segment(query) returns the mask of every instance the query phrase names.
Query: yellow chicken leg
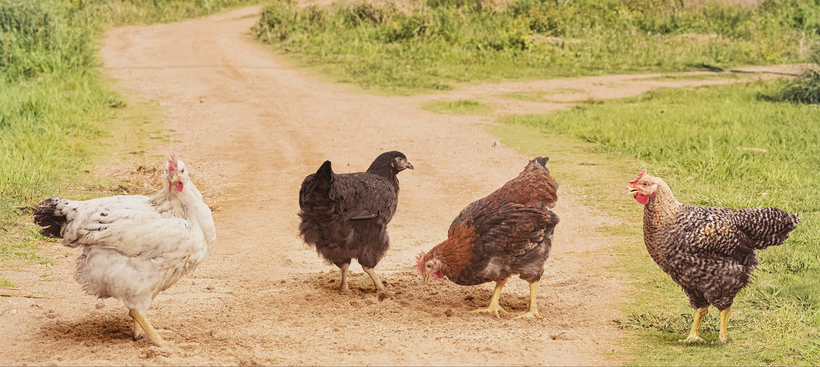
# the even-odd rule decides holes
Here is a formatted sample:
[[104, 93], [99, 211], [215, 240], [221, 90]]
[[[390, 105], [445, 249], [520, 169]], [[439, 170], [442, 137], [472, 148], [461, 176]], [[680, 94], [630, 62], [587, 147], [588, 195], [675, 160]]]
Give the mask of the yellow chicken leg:
[[523, 318], [532, 318], [543, 319], [543, 317], [538, 313], [537, 300], [538, 281], [534, 281], [536, 282], [530, 283], [530, 295], [529, 310], [519, 315], [514, 319]]
[[373, 268], [369, 268], [362, 266], [363, 270], [368, 274], [374, 283], [377, 289], [377, 291], [384, 292], [387, 290], [385, 288], [378, 276], [375, 272]]
[[496, 281], [496, 286], [491, 298], [488, 306], [484, 308], [479, 308], [471, 311], [474, 312], [488, 312], [492, 313], [495, 317], [499, 318], [500, 317], [498, 313], [500, 311], [505, 313], [509, 313], [499, 305], [499, 300], [501, 291], [507, 281], [507, 279]]
[[138, 332], [140, 328], [145, 331], [145, 335], [151, 343], [159, 347], [169, 347], [173, 346], [180, 347], [185, 347], [199, 345], [196, 343], [187, 343], [177, 344], [173, 342], [163, 340], [157, 331], [142, 314], [135, 310], [129, 310], [129, 315], [134, 319], [135, 323], [134, 333], [136, 338], [142, 334]]
[[686, 340], [679, 340], [679, 342], [690, 343], [706, 343], [703, 339], [699, 337], [699, 332], [703, 319], [708, 313], [708, 306], [699, 308], [695, 313], [693, 325], [689, 335]]
[[721, 343], [725, 343], [729, 341], [728, 332], [728, 324], [731, 307], [730, 307], [720, 312], [720, 328], [719, 339]]

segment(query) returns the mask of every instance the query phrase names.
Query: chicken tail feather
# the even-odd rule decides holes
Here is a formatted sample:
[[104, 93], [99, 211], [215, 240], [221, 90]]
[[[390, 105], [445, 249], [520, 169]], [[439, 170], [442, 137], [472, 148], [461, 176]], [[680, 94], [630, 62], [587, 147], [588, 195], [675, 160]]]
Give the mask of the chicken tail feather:
[[39, 233], [50, 238], [62, 238], [61, 232], [63, 224], [67, 221], [66, 214], [59, 208], [66, 200], [58, 198], [48, 198], [39, 203], [37, 208], [34, 212], [34, 222], [43, 228], [39, 229]]

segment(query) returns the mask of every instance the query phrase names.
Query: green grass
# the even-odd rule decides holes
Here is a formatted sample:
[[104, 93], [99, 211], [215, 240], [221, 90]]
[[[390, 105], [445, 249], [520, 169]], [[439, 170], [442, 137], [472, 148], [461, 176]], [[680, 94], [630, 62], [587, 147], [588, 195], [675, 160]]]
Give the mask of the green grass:
[[390, 89], [395, 93], [412, 93], [428, 90], [448, 90], [461, 83], [515, 79], [549, 78], [610, 73], [660, 72], [701, 70], [738, 65], [788, 63], [806, 59], [805, 54], [818, 40], [820, 4], [795, 0], [767, 0], [761, 7], [742, 8], [738, 6], [715, 3], [696, 8], [680, 8], [677, 1], [650, 0], [640, 1], [612, 0], [515, 0], [509, 7], [495, 8], [486, 1], [441, 0], [409, 1], [404, 3], [336, 2], [330, 5], [301, 7], [291, 0], [275, 0], [265, 10], [253, 31], [257, 38], [301, 63], [315, 66], [340, 80], [368, 88]]
[[[630, 99], [598, 102], [548, 115], [502, 117], [506, 125], [496, 132], [504, 143], [519, 147], [530, 155], [549, 149], [559, 152], [550, 162], [554, 175], [596, 194], [586, 202], [626, 220], [626, 225], [605, 227], [598, 229], [614, 237], [620, 260], [615, 271], [625, 272], [635, 289], [617, 324], [632, 335], [627, 346], [635, 358], [628, 365], [815, 365], [820, 359], [820, 283], [820, 213], [818, 146], [820, 110], [806, 105], [768, 102], [759, 97], [782, 87], [781, 82], [744, 84], [677, 90], [661, 90]], [[727, 345], [681, 345], [677, 340], [685, 338], [691, 325], [692, 311], [684, 294], [650, 259], [644, 247], [640, 229], [641, 209], [624, 190], [627, 181], [635, 177], [641, 167], [666, 180], [680, 202], [694, 205], [740, 207], [778, 207], [801, 214], [801, 224], [784, 245], [757, 252], [761, 265], [755, 270], [752, 283], [736, 296], [729, 328], [732, 342]], [[709, 341], [717, 339], [717, 312], [713, 309], [704, 323], [702, 337]], [[561, 161], [566, 154], [568, 162], [594, 162], [598, 165], [571, 164]], [[766, 149], [766, 153], [736, 149], [750, 147]], [[573, 142], [560, 142], [571, 136]]]
[[481, 115], [490, 113], [493, 109], [488, 105], [477, 101], [467, 100], [460, 100], [456, 101], [438, 101], [427, 104], [422, 107], [422, 109], [437, 113], [458, 114], [470, 114]]
[[31, 209], [43, 198], [60, 195], [84, 200], [101, 194], [89, 190], [74, 191], [65, 189], [94, 180], [106, 187], [115, 183], [93, 178], [87, 167], [101, 164], [93, 160], [108, 158], [117, 145], [106, 141], [123, 131], [137, 134], [128, 137], [128, 146], [144, 153], [147, 136], [159, 141], [169, 140], [166, 132], [148, 134], [147, 129], [156, 129], [151, 117], [146, 117], [146, 106], [138, 105], [142, 112], [136, 113], [125, 103], [121, 93], [110, 88], [111, 82], [99, 73], [98, 44], [105, 26], [136, 23], [153, 23], [209, 14], [231, 7], [255, 2], [242, 0], [196, 0], [116, 1], [0, 0], [0, 122], [0, 269], [20, 261], [27, 263], [54, 263], [51, 259], [39, 255], [35, 232], [30, 229]]
[[788, 82], [779, 90], [764, 95], [765, 99], [773, 101], [787, 101], [795, 103], [814, 104], [820, 103], [820, 48], [817, 48], [813, 54], [811, 60], [813, 64], [799, 76]]
[[577, 89], [569, 88], [559, 88], [559, 89], [547, 91], [516, 92], [505, 93], [500, 95], [500, 97], [505, 98], [513, 99], [523, 101], [538, 102], [542, 102], [549, 99], [546, 97], [553, 95], [572, 94], [581, 93], [585, 93], [585, 91]]
[[72, 4], [84, 11], [87, 16], [97, 19], [105, 24], [115, 26], [145, 23], [145, 24], [173, 22], [212, 14], [240, 6], [258, 4], [263, 0], [197, 0], [193, 1], [177, 0], [140, 0], [118, 1], [96, 0], [72, 0]]
[[3, 262], [7, 262], [15, 260], [24, 260], [44, 265], [46, 264], [55, 265], [54, 260], [43, 256], [39, 255], [40, 248], [34, 239], [39, 236], [32, 235], [31, 237], [23, 242], [12, 244], [8, 244], [0, 245], [0, 260], [6, 260]]
[[741, 77], [740, 74], [734, 73], [703, 73], [705, 74], [687, 75], [663, 75], [658, 77], [648, 78], [641, 79], [641, 80], [664, 81], [686, 81], [709, 80], [714, 80], [737, 79]]

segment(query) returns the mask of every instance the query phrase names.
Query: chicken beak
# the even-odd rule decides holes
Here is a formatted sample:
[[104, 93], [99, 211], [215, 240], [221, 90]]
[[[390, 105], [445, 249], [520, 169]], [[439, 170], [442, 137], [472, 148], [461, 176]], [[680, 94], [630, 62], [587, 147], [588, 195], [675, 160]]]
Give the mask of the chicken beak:
[[170, 173], [169, 176], [169, 183], [173, 184], [179, 182], [179, 178], [178, 174], [174, 173]]
[[630, 195], [631, 194], [634, 198], [639, 192], [639, 190], [637, 188], [633, 187], [629, 187], [628, 190]]
[[424, 275], [424, 282], [425, 284], [429, 284], [431, 277], [432, 279], [432, 274], [429, 273]]
[[414, 166], [409, 162], [405, 161], [404, 169], [408, 169], [408, 168], [412, 170], [414, 170]]

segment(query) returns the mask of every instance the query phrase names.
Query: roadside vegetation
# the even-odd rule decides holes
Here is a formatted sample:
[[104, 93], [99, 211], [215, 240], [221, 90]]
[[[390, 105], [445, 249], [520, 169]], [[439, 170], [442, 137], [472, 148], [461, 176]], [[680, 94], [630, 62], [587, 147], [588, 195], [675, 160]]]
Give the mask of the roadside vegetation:
[[[44, 264], [52, 260], [38, 256], [37, 234], [30, 223], [30, 211], [40, 199], [65, 192], [65, 187], [77, 186], [89, 177], [87, 169], [92, 159], [104, 155], [101, 145], [102, 139], [110, 135], [122, 121], [120, 113], [125, 105], [124, 99], [108, 86], [108, 82], [98, 71], [97, 43], [105, 26], [175, 20], [183, 17], [204, 15], [232, 6], [249, 3], [241, 0], [151, 1], [140, 0], [123, 2], [115, 1], [0, 0], [0, 118], [0, 262], [1, 268], [29, 260]], [[0, 276], [0, 284], [14, 284]], [[79, 195], [95, 195], [87, 192]]]
[[[601, 163], [590, 168], [576, 165], [557, 166], [573, 184], [577, 183], [596, 196], [587, 202], [625, 220], [627, 224], [603, 228], [608, 233], [623, 240], [617, 251], [620, 255], [619, 271], [625, 268], [635, 289], [624, 309], [624, 318], [615, 321], [620, 327], [633, 333], [634, 365], [815, 365], [820, 359], [820, 342], [816, 337], [820, 327], [820, 257], [820, 196], [816, 189], [820, 183], [818, 152], [820, 110], [813, 106], [783, 102], [772, 102], [760, 97], [776, 93], [784, 87], [784, 82], [757, 83], [688, 89], [660, 90], [629, 99], [596, 102], [548, 115], [516, 116], [502, 118], [508, 129], [524, 129], [515, 134], [501, 133], [502, 141], [530, 151], [537, 146], [552, 152], [563, 136], [577, 138], [574, 149], [593, 155], [587, 160]], [[801, 223], [785, 244], [758, 252], [761, 265], [755, 270], [753, 282], [736, 297], [729, 329], [732, 342], [726, 345], [681, 345], [677, 340], [685, 338], [691, 326], [693, 312], [684, 293], [649, 257], [643, 244], [641, 224], [642, 210], [625, 192], [626, 182], [634, 178], [643, 167], [669, 184], [679, 201], [700, 206], [755, 207], [773, 206], [801, 214]], [[709, 341], [718, 339], [718, 319], [716, 310], [712, 309], [702, 328], [702, 336]], [[543, 142], [516, 143], [517, 135], [533, 134], [533, 130], [548, 135]]]
[[695, 7], [680, 7], [683, 2], [668, 0], [513, 0], [509, 2], [452, 0], [410, 0], [398, 2], [360, 1], [339, 1], [326, 6], [302, 6], [291, 0], [274, 0], [262, 13], [254, 32], [257, 38], [301, 63], [316, 66], [341, 80], [362, 86], [402, 93], [451, 89], [458, 83], [619, 73], [683, 71], [722, 68], [733, 66], [801, 62], [818, 39], [820, 5], [812, 1], [786, 0], [766, 0], [758, 7], [743, 7], [714, 2]]
[[816, 104], [820, 103], [820, 48], [816, 48], [811, 58], [812, 65], [807, 69], [798, 77], [785, 84], [782, 88], [772, 93], [764, 95], [764, 98], [771, 101], [786, 101], [805, 104]]
[[458, 114], [467, 114], [482, 115], [490, 113], [492, 110], [491, 106], [478, 101], [468, 100], [459, 100], [455, 101], [438, 101], [430, 103], [422, 107], [422, 109], [437, 113]]

